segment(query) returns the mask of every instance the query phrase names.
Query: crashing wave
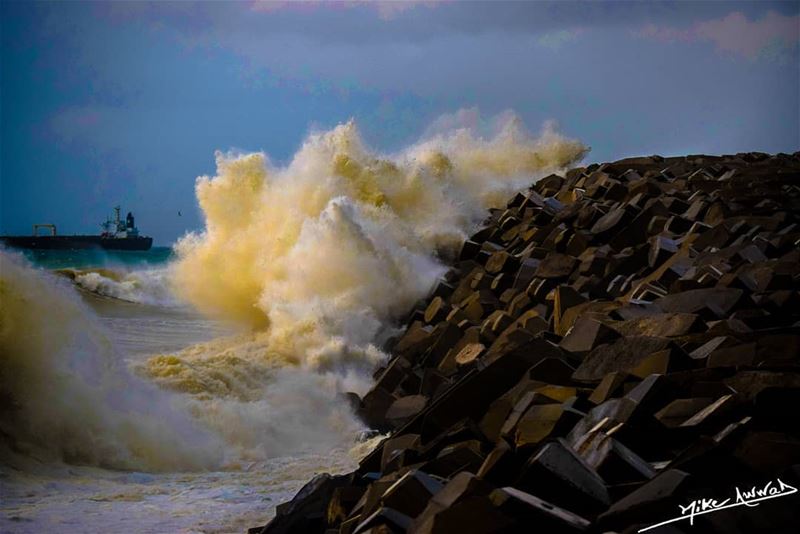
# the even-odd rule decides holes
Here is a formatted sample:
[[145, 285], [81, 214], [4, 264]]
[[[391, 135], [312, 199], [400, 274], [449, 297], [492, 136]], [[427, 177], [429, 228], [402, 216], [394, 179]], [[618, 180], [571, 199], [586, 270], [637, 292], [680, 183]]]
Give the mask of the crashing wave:
[[105, 297], [113, 298], [129, 302], [160, 306], [175, 306], [179, 304], [170, 286], [169, 267], [137, 270], [129, 272], [105, 268], [77, 269], [60, 269], [55, 272], [72, 280], [81, 289]]

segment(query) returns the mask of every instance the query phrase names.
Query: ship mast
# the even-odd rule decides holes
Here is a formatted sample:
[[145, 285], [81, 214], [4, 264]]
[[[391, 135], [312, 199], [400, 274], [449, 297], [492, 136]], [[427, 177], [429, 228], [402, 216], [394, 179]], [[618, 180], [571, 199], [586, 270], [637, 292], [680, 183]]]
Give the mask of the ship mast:
[[112, 208], [114, 209], [115, 217], [114, 221], [115, 225], [115, 229], [117, 232], [121, 231], [120, 224], [121, 226], [121, 221], [120, 214], [121, 208], [119, 205]]

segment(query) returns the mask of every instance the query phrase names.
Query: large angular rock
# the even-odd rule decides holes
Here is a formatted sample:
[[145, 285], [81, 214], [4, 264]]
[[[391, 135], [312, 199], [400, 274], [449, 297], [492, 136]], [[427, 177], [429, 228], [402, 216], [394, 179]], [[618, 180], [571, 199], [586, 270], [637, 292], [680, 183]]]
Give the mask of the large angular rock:
[[388, 534], [398, 529], [404, 530], [410, 527], [412, 522], [412, 518], [393, 509], [386, 507], [382, 507], [369, 516], [355, 527], [352, 534], [364, 534], [368, 533], [381, 534]]
[[440, 322], [435, 328], [431, 334], [434, 341], [419, 359], [420, 363], [433, 367], [438, 365], [453, 345], [459, 341], [464, 334], [463, 330], [457, 326], [447, 322]]
[[484, 345], [479, 343], [469, 343], [462, 348], [455, 357], [456, 364], [460, 366], [467, 366], [475, 362], [483, 353], [485, 349]]
[[588, 530], [591, 523], [582, 517], [553, 505], [535, 496], [512, 487], [505, 487], [494, 490], [490, 496], [491, 501], [504, 516], [516, 518], [516, 531], [520, 531], [533, 525], [545, 532], [583, 532]]
[[382, 472], [387, 470], [389, 463], [395, 461], [398, 456], [418, 451], [420, 447], [420, 438], [418, 434], [412, 434], [408, 433], [393, 437], [388, 439], [382, 443], [381, 453], [380, 468]]
[[623, 207], [619, 207], [611, 210], [597, 220], [591, 228], [591, 233], [595, 235], [595, 240], [600, 240], [609, 237], [617, 232], [633, 219], [634, 216], [631, 210], [627, 210]]
[[495, 507], [488, 497], [480, 496], [471, 496], [424, 518], [424, 520], [409, 526], [408, 534], [448, 534], [456, 532], [469, 532], [477, 534], [497, 534], [509, 531], [513, 524], [512, 520]]
[[489, 273], [496, 274], [502, 272], [515, 272], [519, 266], [519, 260], [515, 257], [505, 251], [499, 251], [492, 254], [486, 264], [486, 271]]
[[636, 401], [629, 398], [615, 398], [602, 403], [589, 411], [572, 429], [567, 436], [567, 441], [573, 449], [578, 450], [593, 431], [613, 428], [632, 419], [639, 407]]
[[424, 409], [428, 401], [427, 397], [423, 395], [409, 395], [395, 400], [389, 407], [386, 412], [385, 418], [391, 424], [396, 427], [401, 426]]
[[435, 459], [427, 463], [425, 468], [432, 474], [446, 478], [449, 478], [461, 471], [477, 472], [484, 461], [484, 455], [481, 450], [481, 443], [477, 440], [469, 440], [446, 446], [440, 450]]
[[414, 357], [424, 351], [431, 340], [430, 334], [433, 329], [430, 326], [426, 327], [420, 322], [414, 322], [406, 331], [404, 335], [400, 338], [394, 346], [393, 350], [398, 353], [407, 355], [408, 358], [414, 359]]
[[579, 418], [576, 413], [565, 409], [562, 404], [542, 404], [531, 406], [517, 422], [515, 436], [515, 444], [516, 448], [535, 446], [550, 437], [556, 437], [564, 435], [572, 428]]
[[362, 420], [369, 425], [375, 428], [386, 428], [387, 424], [384, 418], [386, 412], [396, 399], [394, 395], [379, 385], [375, 385], [364, 397], [357, 413]]
[[554, 327], [556, 331], [560, 330], [560, 324], [564, 314], [568, 309], [586, 302], [586, 299], [571, 287], [562, 285], [556, 288], [553, 293], [553, 297], [554, 309], [553, 313]]
[[326, 520], [328, 524], [337, 524], [346, 520], [348, 516], [349, 512], [363, 495], [366, 490], [366, 487], [356, 486], [342, 486], [334, 489], [326, 510]]
[[[449, 532], [458, 525], [451, 521], [460, 519], [447, 512], [440, 517], [443, 511], [451, 509], [463, 501], [472, 497], [486, 497], [491, 491], [493, 487], [470, 473], [462, 472], [455, 476], [438, 492], [431, 498], [422, 513], [417, 516], [408, 532]], [[485, 523], [487, 519], [498, 519], [502, 522], [502, 517], [493, 510], [484, 508], [483, 513], [488, 512], [488, 517], [473, 517], [485, 525], [488, 532], [493, 526]], [[474, 528], [467, 523], [462, 525], [462, 530]]]
[[533, 455], [526, 465], [517, 482], [519, 488], [532, 493], [547, 501], [585, 517], [592, 517], [607, 509], [610, 503], [610, 498], [605, 483], [592, 467], [576, 454], [564, 440], [558, 440], [546, 444]]
[[384, 492], [396, 482], [403, 474], [399, 472], [393, 472], [379, 478], [370, 484], [365, 492], [356, 504], [351, 511], [348, 521], [353, 518], [359, 518], [351, 525], [353, 529], [360, 524], [363, 520], [371, 515], [380, 508], [381, 498]]
[[481, 369], [477, 369], [465, 376], [455, 385], [446, 392], [423, 413], [422, 437], [423, 441], [452, 425], [464, 417], [477, 418], [492, 401], [513, 386], [533, 364], [546, 356], [535, 349], [543, 342], [535, 342], [517, 350], [503, 354], [498, 354]]
[[662, 473], [647, 483], [615, 503], [603, 514], [599, 518], [600, 523], [608, 528], [629, 526], [633, 524], [641, 524], [645, 526], [656, 523], [656, 519], [660, 517], [668, 518], [674, 516], [679, 504], [684, 504], [685, 496], [683, 492], [687, 485], [690, 478], [690, 474], [674, 469]]
[[582, 442], [578, 453], [598, 474], [608, 485], [634, 484], [644, 482], [655, 477], [657, 472], [650, 464], [615, 438], [604, 431], [599, 430], [591, 433], [590, 437]]
[[430, 498], [442, 489], [443, 484], [429, 475], [419, 470], [413, 470], [408, 472], [386, 489], [381, 497], [382, 505], [402, 513], [412, 518], [416, 516], [424, 510]]
[[441, 297], [437, 296], [429, 304], [425, 311], [424, 318], [426, 323], [431, 324], [435, 324], [445, 319], [449, 313], [451, 308]]
[[[532, 380], [544, 382], [551, 385], [552, 390], [554, 386], [569, 386], [574, 385], [571, 377], [575, 370], [563, 357], [549, 356], [536, 363], [528, 372], [528, 377]], [[574, 388], [562, 388], [570, 391], [570, 396], [575, 394]], [[561, 397], [551, 397], [555, 399]]]
[[697, 413], [711, 404], [714, 399], [702, 397], [704, 398], [686, 398], [676, 399], [656, 413], [655, 416], [661, 423], [668, 427], [675, 427], [679, 426]]
[[574, 257], [558, 253], [552, 253], [540, 262], [535, 274], [536, 277], [547, 279], [556, 279], [568, 277], [576, 267], [578, 262]]
[[711, 318], [723, 318], [733, 311], [742, 298], [744, 293], [742, 290], [733, 288], [711, 288], [709, 289], [697, 289], [666, 296], [656, 300], [654, 304], [666, 312], [694, 313]]
[[602, 322], [591, 317], [585, 316], [579, 318], [575, 323], [568, 331], [560, 343], [560, 347], [570, 352], [577, 353], [582, 353], [591, 351], [599, 345], [611, 342], [620, 336], [616, 330], [606, 325]]
[[640, 336], [632, 336], [619, 339], [611, 344], [599, 346], [588, 354], [573, 375], [574, 380], [585, 381], [600, 380], [608, 373], [619, 371], [631, 371], [652, 355], [669, 351], [670, 365], [678, 367], [681, 363], [680, 350], [667, 338]]
[[605, 316], [622, 306], [619, 302], [601, 301], [591, 301], [573, 307], [568, 309], [563, 313], [559, 324], [559, 328], [554, 331], [559, 336], [566, 336], [569, 330], [581, 316], [589, 316], [589, 314], [598, 314]]
[[300, 490], [290, 502], [279, 505], [276, 509], [276, 517], [268, 524], [255, 532], [259, 534], [277, 534], [318, 531], [324, 528], [327, 512], [327, 507], [335, 489], [347, 485], [350, 477], [344, 476], [333, 477], [328, 474], [322, 474], [315, 477]]
[[663, 313], [649, 315], [627, 320], [613, 325], [613, 329], [625, 336], [673, 337], [683, 336], [693, 332], [705, 330], [705, 324], [696, 314], [678, 313]]
[[494, 448], [485, 458], [483, 463], [477, 473], [477, 477], [481, 479], [496, 485], [500, 484], [504, 481], [508, 481], [517, 476], [522, 466], [523, 460], [512, 451], [511, 446], [504, 439], [498, 439]]
[[588, 400], [594, 404], [597, 405], [601, 404], [610, 398], [618, 394], [629, 375], [625, 372], [615, 371], [606, 374], [598, 385], [593, 391]]

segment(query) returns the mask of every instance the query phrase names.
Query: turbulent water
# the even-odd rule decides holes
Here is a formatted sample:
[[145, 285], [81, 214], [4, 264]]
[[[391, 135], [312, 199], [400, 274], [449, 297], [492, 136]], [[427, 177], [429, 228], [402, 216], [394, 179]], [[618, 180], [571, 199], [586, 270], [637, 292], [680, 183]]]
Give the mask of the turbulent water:
[[355, 419], [342, 393], [368, 391], [372, 369], [388, 357], [379, 348], [414, 302], [425, 296], [445, 268], [444, 263], [490, 208], [546, 173], [561, 169], [584, 157], [585, 147], [546, 128], [538, 138], [526, 134], [515, 116], [505, 116], [491, 136], [483, 137], [469, 127], [431, 133], [428, 138], [391, 157], [377, 154], [365, 147], [353, 122], [310, 136], [287, 166], [273, 166], [265, 154], [217, 154], [217, 175], [197, 179], [197, 198], [205, 216], [205, 230], [183, 237], [174, 247], [138, 256], [96, 257], [28, 257], [0, 251], [0, 502], [2, 531], [37, 532], [50, 527], [86, 532], [123, 528], [139, 532], [237, 532], [268, 519], [275, 505], [289, 497], [315, 472], [348, 470], [371, 443], [358, 441], [366, 429]]

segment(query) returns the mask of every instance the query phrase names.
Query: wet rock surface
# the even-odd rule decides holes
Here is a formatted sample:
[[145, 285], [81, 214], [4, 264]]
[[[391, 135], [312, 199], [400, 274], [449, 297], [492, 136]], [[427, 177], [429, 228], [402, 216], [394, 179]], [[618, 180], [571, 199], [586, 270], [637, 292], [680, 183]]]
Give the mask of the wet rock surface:
[[[403, 334], [388, 344], [392, 359], [375, 373], [375, 387], [361, 399], [352, 399], [365, 423], [390, 435], [349, 476], [322, 476], [309, 483], [268, 525], [251, 529], [249, 533], [323, 532], [349, 534], [372, 532], [452, 533], [457, 532], [633, 532], [680, 515], [679, 507], [701, 498], [732, 498], [735, 487], [748, 488], [777, 479], [800, 488], [800, 168], [800, 155], [747, 153], [728, 156], [640, 157], [576, 169], [546, 178], [511, 199], [505, 209], [491, 210], [485, 225], [466, 241], [450, 272], [417, 308]], [[795, 532], [800, 520], [797, 494], [751, 507], [732, 508], [665, 525], [663, 532]]]

